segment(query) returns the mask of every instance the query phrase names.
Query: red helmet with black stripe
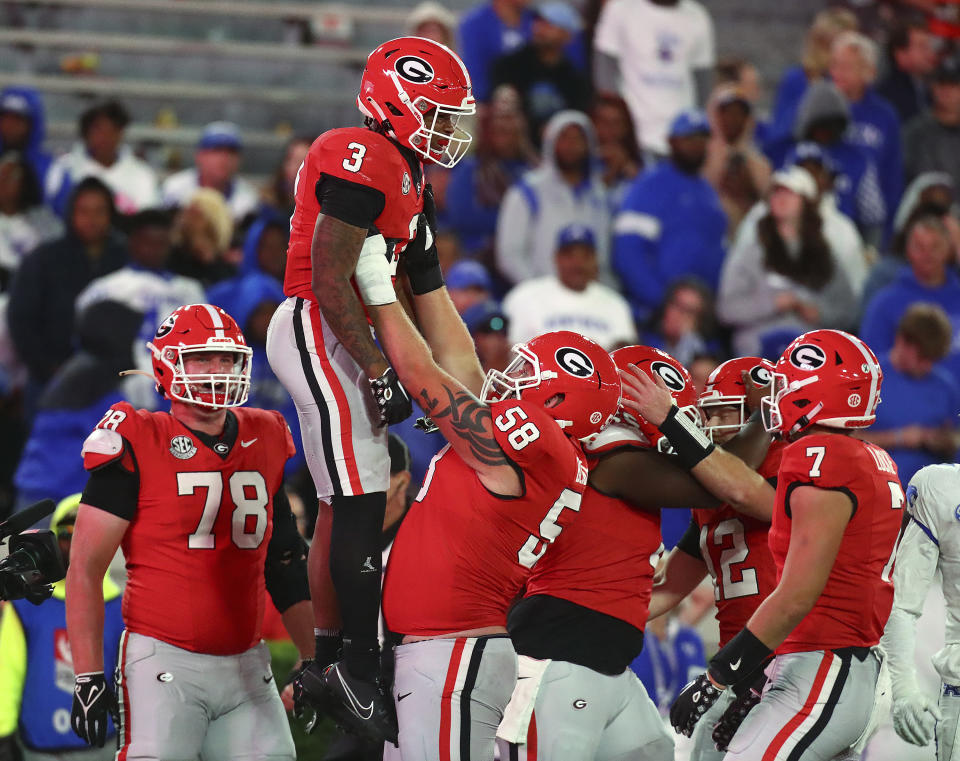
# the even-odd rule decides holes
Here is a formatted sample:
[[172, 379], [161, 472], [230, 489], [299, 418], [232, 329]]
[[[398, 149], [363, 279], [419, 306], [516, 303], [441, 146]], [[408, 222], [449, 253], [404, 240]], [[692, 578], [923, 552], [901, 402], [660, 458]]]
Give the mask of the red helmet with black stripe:
[[770, 395], [761, 402], [766, 431], [779, 433], [788, 439], [794, 438], [813, 424], [840, 429], [864, 428], [873, 424], [880, 401], [882, 370], [872, 350], [859, 338], [843, 331], [831, 329], [821, 329], [802, 334], [787, 347], [775, 365]]
[[[246, 344], [243, 334], [234, 319], [221, 308], [208, 304], [193, 304], [179, 307], [161, 323], [152, 342], [146, 343], [153, 355], [152, 364], [158, 391], [169, 398], [200, 406], [216, 409], [243, 405], [247, 400], [250, 384], [252, 350]], [[226, 372], [188, 373], [185, 364], [189, 357], [212, 352], [227, 352], [233, 355], [232, 367]]]
[[476, 112], [470, 76], [462, 61], [452, 50], [437, 42], [421, 37], [401, 37], [384, 43], [369, 54], [356, 103], [363, 114], [376, 122], [384, 133], [411, 148], [424, 158], [448, 168], [454, 166], [465, 154], [473, 137], [457, 125], [461, 117]]
[[510, 398], [519, 398], [543, 406], [545, 411], [554, 418], [567, 435], [581, 440], [601, 430], [615, 415], [620, 404], [621, 388], [618, 372], [611, 357], [595, 342], [571, 331], [554, 331], [515, 345], [512, 350], [516, 355], [504, 371], [492, 369], [488, 372], [481, 393], [482, 400], [489, 402]]

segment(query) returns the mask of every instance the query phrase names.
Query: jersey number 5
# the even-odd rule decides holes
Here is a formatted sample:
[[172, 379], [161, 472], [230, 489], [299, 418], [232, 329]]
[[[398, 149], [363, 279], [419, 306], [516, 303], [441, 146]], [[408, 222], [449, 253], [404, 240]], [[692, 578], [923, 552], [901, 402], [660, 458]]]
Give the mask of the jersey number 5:
[[362, 164], [367, 148], [362, 144], [356, 142], [352, 142], [347, 145], [348, 149], [352, 150], [350, 157], [343, 160], [342, 165], [344, 169], [350, 172], [358, 172]]
[[[235, 546], [241, 549], [256, 549], [262, 543], [268, 523], [266, 507], [269, 497], [265, 481], [261, 473], [254, 471], [236, 471], [228, 478], [228, 487], [234, 506], [231, 522], [231, 538]], [[197, 528], [188, 538], [188, 549], [216, 549], [216, 537], [213, 531], [221, 507], [224, 483], [222, 474], [217, 471], [177, 473], [178, 496], [194, 495], [198, 488], [206, 489], [204, 508]]]

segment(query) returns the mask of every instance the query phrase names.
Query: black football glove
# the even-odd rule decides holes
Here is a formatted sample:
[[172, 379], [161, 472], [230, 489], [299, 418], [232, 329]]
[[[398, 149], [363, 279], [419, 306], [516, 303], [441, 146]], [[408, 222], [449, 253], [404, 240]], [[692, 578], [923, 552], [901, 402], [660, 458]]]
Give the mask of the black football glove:
[[108, 715], [113, 717], [115, 725], [119, 723], [118, 709], [115, 695], [108, 686], [103, 671], [80, 674], [76, 675], [71, 716], [71, 725], [75, 733], [91, 746], [102, 748], [106, 740]]
[[707, 673], [703, 673], [684, 687], [672, 704], [670, 712], [670, 721], [675, 731], [688, 737], [692, 735], [695, 726], [702, 716], [717, 700], [720, 696], [721, 692], [710, 680]]
[[436, 290], [445, 284], [439, 262], [435, 239], [436, 231], [436, 213], [432, 185], [426, 184], [423, 195], [424, 207], [418, 221], [418, 228], [416, 237], [402, 252], [404, 267], [410, 281], [411, 288], [417, 296]]
[[764, 669], [766, 664], [762, 664], [753, 675], [732, 687], [737, 696], [732, 703], [728, 706], [713, 729], [712, 736], [717, 750], [726, 751], [737, 730], [750, 711], [760, 702], [762, 691], [767, 679]]
[[412, 403], [408, 394], [401, 384], [394, 369], [389, 367], [379, 378], [369, 379], [369, 384], [380, 413], [380, 426], [399, 423], [411, 415], [413, 411]]

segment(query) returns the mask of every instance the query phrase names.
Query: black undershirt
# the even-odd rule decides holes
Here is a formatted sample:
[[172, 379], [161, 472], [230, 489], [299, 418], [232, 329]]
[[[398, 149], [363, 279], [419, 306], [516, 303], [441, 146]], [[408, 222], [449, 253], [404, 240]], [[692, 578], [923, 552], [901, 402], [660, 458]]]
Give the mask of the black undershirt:
[[522, 599], [509, 611], [507, 627], [517, 653], [539, 659], [549, 659], [574, 663], [607, 675], [618, 675], [627, 669], [643, 648], [643, 631], [620, 619], [587, 608], [569, 601], [546, 595], [534, 595]]

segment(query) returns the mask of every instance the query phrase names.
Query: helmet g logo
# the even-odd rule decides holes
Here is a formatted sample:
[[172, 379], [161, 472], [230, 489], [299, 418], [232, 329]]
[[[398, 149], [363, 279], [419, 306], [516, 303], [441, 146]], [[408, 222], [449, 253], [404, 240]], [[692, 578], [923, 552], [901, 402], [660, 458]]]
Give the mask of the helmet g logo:
[[823, 366], [826, 362], [826, 355], [824, 351], [820, 346], [812, 344], [801, 344], [792, 350], [789, 357], [790, 362], [801, 370], [810, 371], [816, 370]]
[[555, 352], [555, 359], [560, 367], [568, 373], [576, 377], [583, 378], [587, 378], [594, 374], [595, 370], [594, 365], [587, 355], [577, 349], [570, 347], [562, 347]]
[[686, 384], [684, 378], [678, 370], [667, 362], [658, 361], [651, 364], [651, 370], [659, 376], [670, 390], [675, 393], [683, 390]]
[[173, 328], [178, 315], [175, 311], [165, 319], [158, 328], [155, 335], [155, 338], [161, 338], [169, 333]]
[[409, 55], [400, 57], [395, 64], [395, 70], [403, 79], [416, 84], [426, 84], [432, 81], [435, 75], [432, 66], [425, 60], [416, 56]]
[[757, 365], [750, 370], [749, 374], [755, 385], [762, 386], [768, 385], [772, 379], [770, 371], [762, 365]]

